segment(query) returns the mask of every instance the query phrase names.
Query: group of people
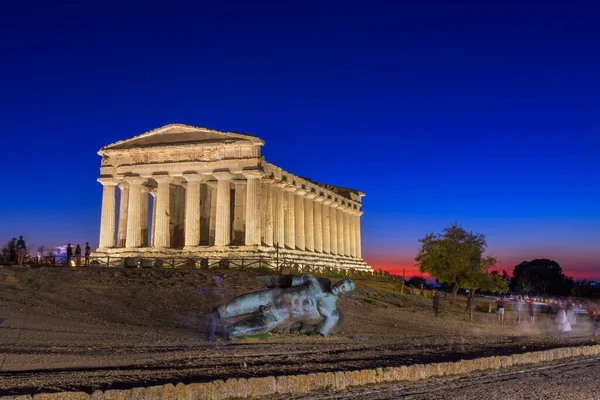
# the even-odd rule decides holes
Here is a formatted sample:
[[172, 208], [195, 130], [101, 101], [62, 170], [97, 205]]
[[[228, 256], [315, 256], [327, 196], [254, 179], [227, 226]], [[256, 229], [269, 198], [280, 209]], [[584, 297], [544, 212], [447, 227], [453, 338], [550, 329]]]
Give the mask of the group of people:
[[[526, 299], [522, 297], [518, 297], [514, 302], [513, 308], [515, 312], [516, 316], [516, 323], [518, 324], [526, 320], [523, 315], [527, 311], [530, 323], [535, 323], [535, 302], [532, 298]], [[502, 320], [503, 323], [503, 317]]]
[[8, 245], [9, 257], [9, 263], [15, 263], [19, 265], [23, 265], [27, 251], [26, 243], [21, 235], [17, 241], [17, 238], [12, 238]]
[[[91, 248], [88, 241], [87, 243], [86, 241], [84, 250], [78, 243], [75, 248], [69, 242], [66, 249], [66, 257], [65, 266], [72, 266], [74, 259], [76, 266], [82, 266], [82, 255], [84, 258], [84, 265], [89, 266], [91, 252]], [[27, 247], [22, 235], [18, 238], [12, 238], [7, 247], [8, 249], [8, 262], [20, 265], [24, 264], [27, 253]]]
[[[74, 255], [76, 266], [81, 266], [82, 250], [80, 244], [77, 244], [75, 250], [69, 242], [66, 249], [66, 260], [65, 264], [68, 266], [71, 266]], [[86, 242], [85, 248], [84, 259], [84, 265], [89, 266], [90, 257], [91, 251], [91, 247], [89, 246], [89, 242]]]

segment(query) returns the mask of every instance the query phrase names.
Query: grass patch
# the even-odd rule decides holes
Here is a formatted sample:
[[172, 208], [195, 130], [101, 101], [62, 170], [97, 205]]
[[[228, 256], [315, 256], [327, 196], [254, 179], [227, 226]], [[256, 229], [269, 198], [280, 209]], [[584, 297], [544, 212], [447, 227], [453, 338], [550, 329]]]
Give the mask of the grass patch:
[[333, 391], [333, 385], [331, 384], [327, 384], [329, 385], [323, 386], [320, 387], [320, 391], [330, 392]]
[[369, 298], [365, 298], [364, 300], [363, 298], [364, 302], [365, 302], [369, 304], [374, 304], [374, 300]]
[[269, 339], [269, 333], [259, 333], [261, 334], [248, 335], [240, 336], [239, 339], [242, 340], [248, 340], [255, 339], [265, 341]]

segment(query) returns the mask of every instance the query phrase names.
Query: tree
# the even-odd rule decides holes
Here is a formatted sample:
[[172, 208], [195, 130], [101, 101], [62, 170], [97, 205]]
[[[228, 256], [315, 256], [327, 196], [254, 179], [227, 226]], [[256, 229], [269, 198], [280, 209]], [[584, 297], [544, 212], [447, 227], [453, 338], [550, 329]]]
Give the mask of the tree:
[[490, 256], [480, 258], [479, 262], [472, 263], [465, 269], [462, 278], [461, 276], [462, 287], [469, 290], [465, 312], [465, 320], [468, 315], [469, 320], [472, 320], [472, 302], [476, 291], [479, 290], [495, 293], [506, 293], [508, 290], [508, 282], [496, 271], [488, 272], [497, 262], [495, 258]]
[[454, 302], [459, 287], [463, 287], [461, 282], [470, 276], [469, 269], [476, 269], [481, 263], [481, 258], [487, 244], [484, 235], [467, 231], [455, 222], [442, 230], [442, 233], [431, 233], [419, 240], [421, 247], [415, 259], [419, 266], [421, 272], [436, 278], [439, 283], [453, 285], [452, 294], [450, 301]]
[[512, 292], [519, 294], [538, 296], [543, 295], [568, 296], [573, 286], [573, 280], [563, 274], [562, 269], [556, 261], [547, 259], [536, 259], [531, 261], [523, 261], [514, 268], [510, 286]]
[[426, 280], [424, 277], [420, 276], [412, 276], [406, 283], [406, 285], [410, 286], [421, 289], [426, 284]]

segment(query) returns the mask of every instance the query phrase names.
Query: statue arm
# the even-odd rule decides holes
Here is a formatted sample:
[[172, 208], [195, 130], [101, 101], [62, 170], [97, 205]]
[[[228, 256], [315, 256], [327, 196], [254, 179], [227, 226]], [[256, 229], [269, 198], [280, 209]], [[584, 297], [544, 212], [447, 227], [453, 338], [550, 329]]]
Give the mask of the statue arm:
[[335, 327], [339, 319], [339, 313], [335, 310], [327, 314], [329, 315], [324, 315], [324, 320], [315, 327], [315, 331], [323, 336], [327, 336], [330, 331]]

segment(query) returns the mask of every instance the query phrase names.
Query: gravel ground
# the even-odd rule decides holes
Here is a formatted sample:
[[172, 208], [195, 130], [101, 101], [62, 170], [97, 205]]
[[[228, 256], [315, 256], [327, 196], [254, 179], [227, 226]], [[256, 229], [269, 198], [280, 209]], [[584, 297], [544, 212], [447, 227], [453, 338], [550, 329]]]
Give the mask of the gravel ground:
[[402, 399], [413, 400], [434, 400], [441, 399], [464, 400], [523, 400], [600, 400], [600, 387], [597, 378], [600, 374], [600, 357], [524, 368], [514, 368], [501, 372], [478, 374], [472, 376], [449, 379], [439, 379], [414, 384], [398, 385], [399, 384], [364, 387], [339, 392], [290, 397], [275, 397], [271, 399], [303, 399], [326, 400], [342, 399], [363, 400]]
[[241, 271], [113, 269], [93, 268], [77, 269], [55, 268], [0, 268], [0, 318], [7, 318], [0, 328], [0, 395], [50, 391], [125, 388], [172, 382], [199, 382], [230, 377], [248, 377], [384, 367], [513, 353], [553, 347], [592, 343], [588, 328], [582, 320], [569, 338], [559, 338], [550, 322], [541, 318], [539, 324], [514, 324], [509, 312], [506, 325], [495, 324], [493, 314], [477, 312], [473, 323], [462, 322], [462, 306], [442, 302], [442, 317], [432, 318], [431, 299], [412, 295], [400, 296], [394, 283], [371, 281], [357, 281], [357, 294], [338, 303], [346, 316], [337, 334], [326, 338], [303, 335], [272, 335], [266, 340], [250, 339], [211, 343], [204, 339], [204, 314], [214, 306], [242, 293], [264, 288], [254, 278], [257, 273]]

